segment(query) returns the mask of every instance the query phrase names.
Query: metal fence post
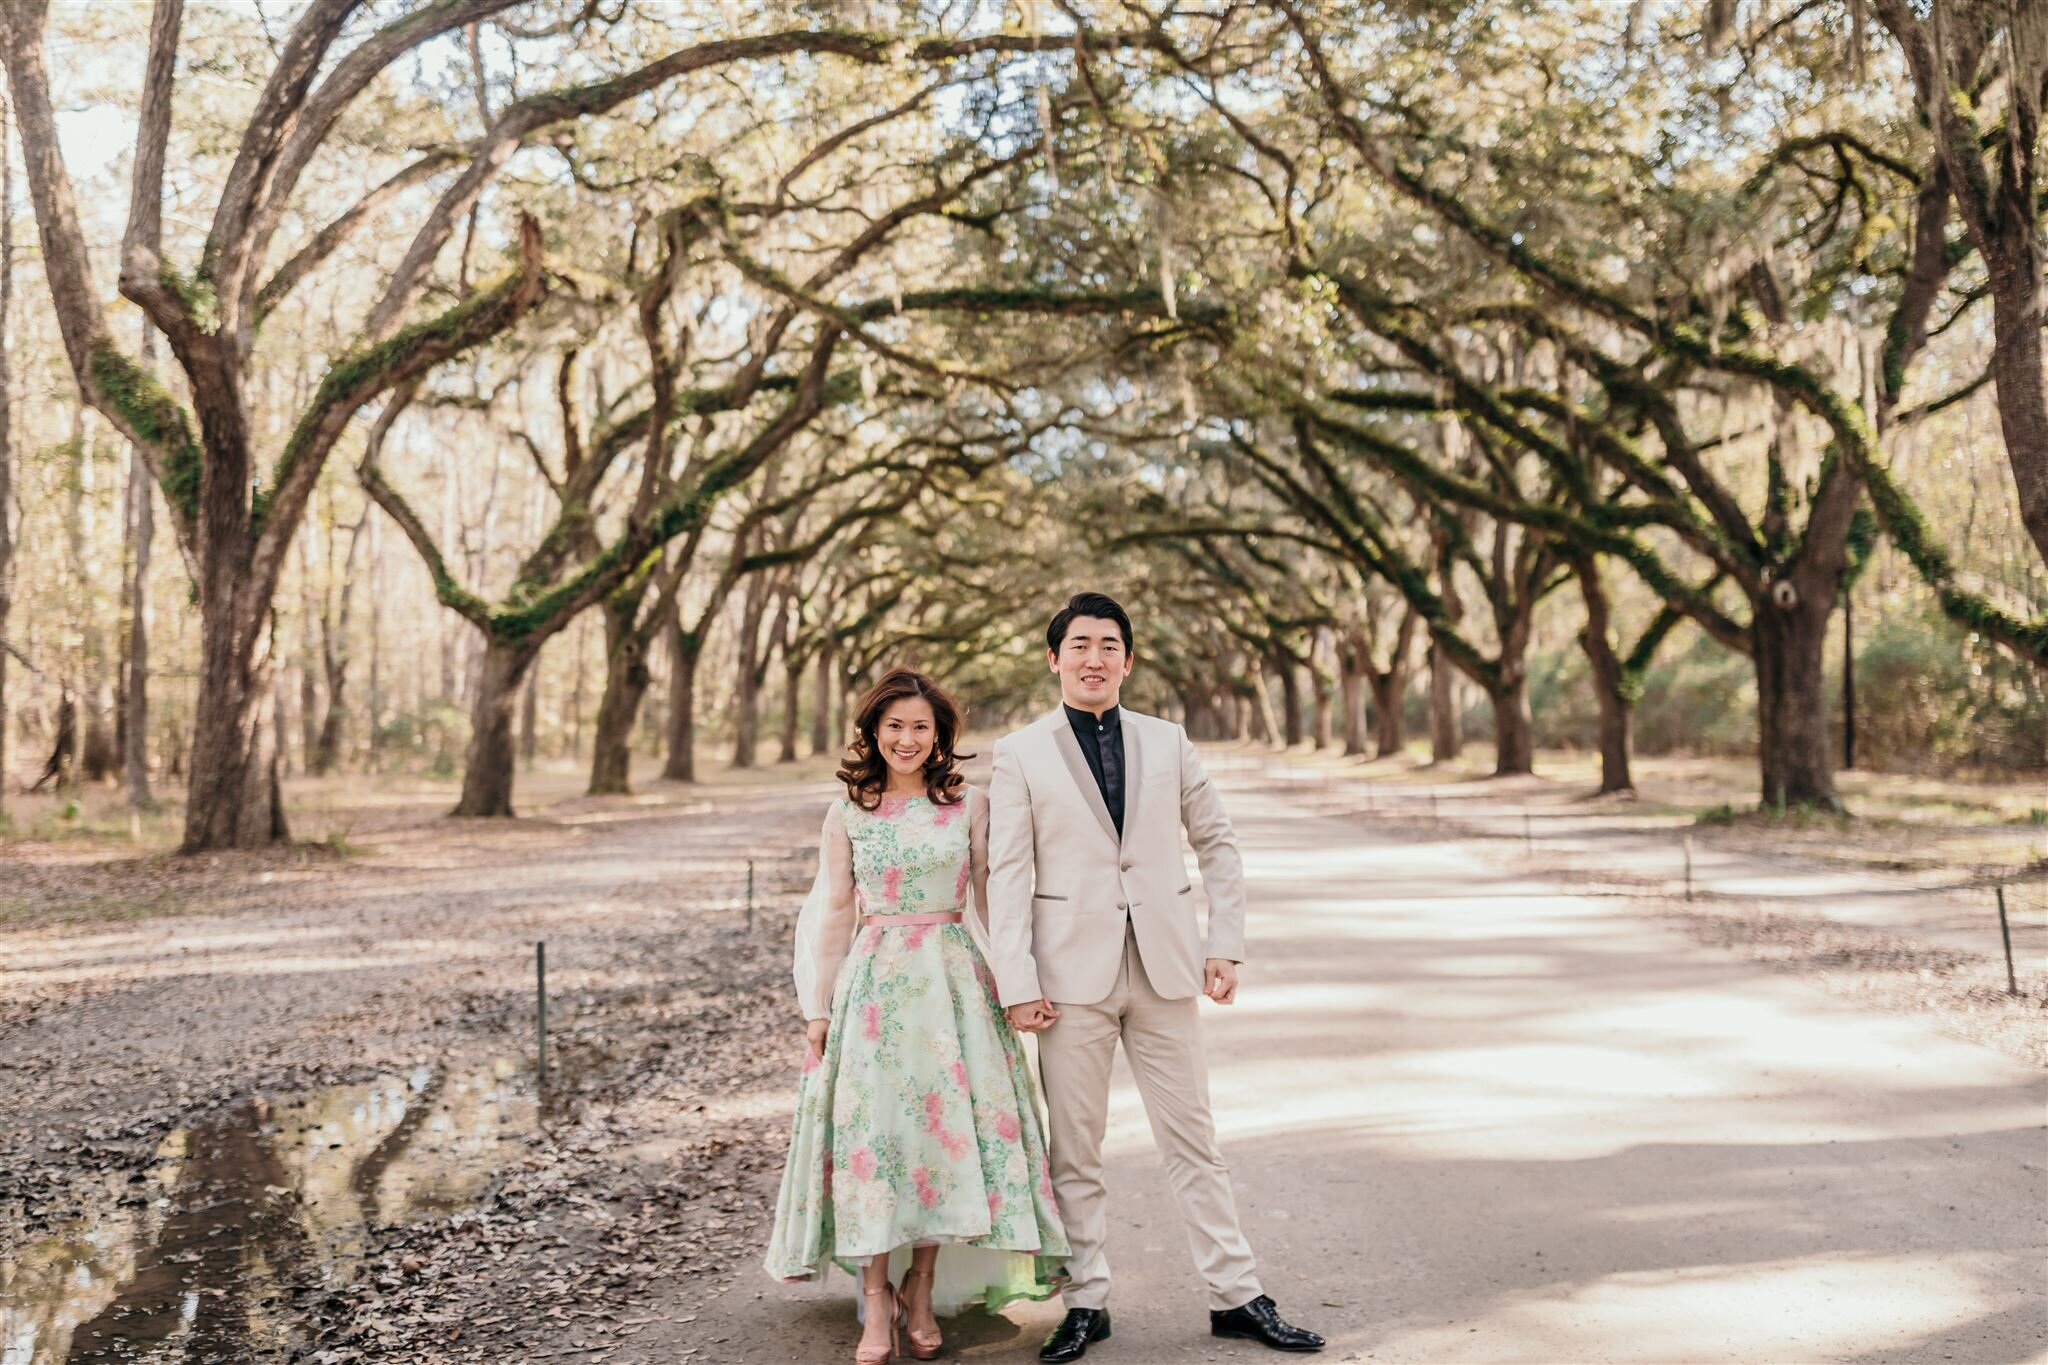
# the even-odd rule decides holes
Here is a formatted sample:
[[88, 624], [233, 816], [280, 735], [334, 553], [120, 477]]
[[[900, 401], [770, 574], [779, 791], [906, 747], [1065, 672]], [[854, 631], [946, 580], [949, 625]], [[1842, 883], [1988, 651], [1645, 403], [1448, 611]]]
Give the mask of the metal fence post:
[[2008, 976], [2008, 994], [2013, 995], [2019, 994], [2014, 967], [2014, 962], [2005, 899], [2005, 889], [2002, 884], [1995, 888], [1998, 912]]
[[548, 1078], [547, 1005], [545, 947], [544, 941], [536, 942], [537, 1030], [538, 1079], [540, 1087], [545, 1090]]

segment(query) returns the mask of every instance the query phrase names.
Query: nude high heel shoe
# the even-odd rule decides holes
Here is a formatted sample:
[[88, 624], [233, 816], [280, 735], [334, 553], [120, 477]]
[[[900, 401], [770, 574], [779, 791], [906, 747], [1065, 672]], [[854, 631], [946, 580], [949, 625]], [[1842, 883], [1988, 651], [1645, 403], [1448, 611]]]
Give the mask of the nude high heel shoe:
[[[944, 1342], [942, 1333], [925, 1334], [908, 1328], [908, 1307], [905, 1303], [899, 1310], [902, 1314], [909, 1355], [916, 1360], [933, 1360], [939, 1357], [943, 1349]], [[929, 1285], [935, 1281], [935, 1268], [921, 1272], [914, 1269], [905, 1272], [902, 1284], [906, 1289], [913, 1279], [922, 1279]]]
[[888, 1311], [886, 1317], [889, 1325], [890, 1339], [888, 1346], [883, 1348], [864, 1347], [857, 1348], [855, 1365], [891, 1365], [896, 1356], [898, 1329], [902, 1313], [902, 1304], [893, 1287], [885, 1284], [881, 1289], [863, 1289], [864, 1296], [869, 1300], [870, 1319], [877, 1310], [873, 1300], [883, 1295], [888, 1295]]

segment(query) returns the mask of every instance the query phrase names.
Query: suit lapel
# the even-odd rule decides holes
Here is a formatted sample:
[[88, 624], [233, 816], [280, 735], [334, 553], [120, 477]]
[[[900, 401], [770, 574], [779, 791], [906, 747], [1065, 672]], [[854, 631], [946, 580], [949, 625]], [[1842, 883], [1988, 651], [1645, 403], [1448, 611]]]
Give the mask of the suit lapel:
[[1127, 844], [1137, 824], [1139, 795], [1143, 788], [1142, 780], [1144, 772], [1142, 750], [1138, 727], [1132, 723], [1129, 711], [1124, 711], [1119, 719], [1124, 759], [1124, 787], [1123, 842]]
[[[1108, 838], [1114, 844], [1119, 842], [1115, 826], [1071, 725], [1062, 709], [1053, 715], [1055, 744], [1080, 794]], [[1129, 798], [1127, 781], [1127, 803]]]

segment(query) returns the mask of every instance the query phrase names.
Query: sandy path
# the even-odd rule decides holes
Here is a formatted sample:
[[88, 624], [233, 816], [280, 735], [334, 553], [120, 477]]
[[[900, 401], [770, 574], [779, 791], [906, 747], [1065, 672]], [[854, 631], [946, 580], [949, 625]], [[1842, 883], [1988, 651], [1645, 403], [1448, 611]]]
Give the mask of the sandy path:
[[[1253, 886], [1252, 963], [1239, 1006], [1204, 1008], [1218, 1118], [1249, 1235], [1282, 1310], [1331, 1337], [1330, 1359], [1396, 1361], [2016, 1361], [2048, 1359], [2048, 1296], [2042, 1285], [2048, 1164], [2044, 1076], [1991, 1050], [1941, 1036], [1929, 1021], [1854, 1010], [1801, 981], [1706, 948], [1622, 900], [1578, 898], [1487, 864], [1465, 843], [1304, 813], [1271, 788], [1229, 783]], [[1151, 1363], [1266, 1357], [1207, 1337], [1201, 1297], [1135, 1094], [1121, 1068], [1108, 1138], [1116, 1335], [1089, 1359]], [[842, 1298], [743, 1281], [706, 1312], [697, 1360], [835, 1361], [847, 1352]], [[1058, 1310], [1040, 1305], [955, 1330], [964, 1359], [1025, 1359]]]

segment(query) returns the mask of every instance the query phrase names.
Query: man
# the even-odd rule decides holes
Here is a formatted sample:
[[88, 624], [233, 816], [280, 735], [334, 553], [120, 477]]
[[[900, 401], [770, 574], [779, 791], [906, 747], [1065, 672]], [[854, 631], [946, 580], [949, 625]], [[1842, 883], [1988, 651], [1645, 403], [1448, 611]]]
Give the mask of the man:
[[[1254, 1340], [1280, 1351], [1319, 1351], [1323, 1338], [1285, 1323], [1261, 1289], [1213, 1130], [1196, 1002], [1198, 991], [1227, 1006], [1235, 998], [1245, 912], [1242, 867], [1230, 821], [1180, 725], [1120, 709], [1120, 688], [1134, 665], [1134, 638], [1127, 613], [1105, 594], [1083, 592], [1055, 616], [1047, 632], [1048, 665], [1061, 682], [1062, 707], [996, 743], [991, 791], [989, 907], [993, 966], [1000, 998], [1015, 1029], [1040, 1033], [1040, 1065], [1049, 1104], [1051, 1179], [1072, 1249], [1064, 1298], [1069, 1311], [1039, 1352], [1041, 1361], [1070, 1362], [1110, 1335], [1102, 1151], [1113, 1053], [1122, 1039], [1208, 1291], [1212, 1334]], [[1181, 852], [1183, 826], [1197, 853], [1210, 909], [1205, 949]]]

